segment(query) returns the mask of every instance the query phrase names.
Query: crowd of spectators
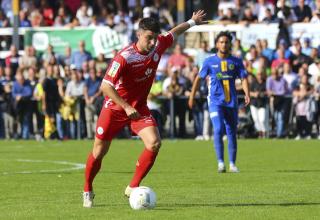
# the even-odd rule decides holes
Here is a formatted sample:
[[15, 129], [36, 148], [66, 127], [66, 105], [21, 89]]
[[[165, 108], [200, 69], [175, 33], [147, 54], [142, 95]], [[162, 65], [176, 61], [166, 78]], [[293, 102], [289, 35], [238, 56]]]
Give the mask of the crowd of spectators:
[[[95, 123], [103, 102], [99, 87], [109, 62], [102, 53], [95, 57], [88, 52], [84, 41], [80, 41], [77, 50], [67, 47], [64, 54], [57, 54], [54, 47], [50, 45], [44, 53], [38, 55], [33, 46], [25, 46], [23, 55], [19, 55], [17, 47], [11, 45], [9, 54], [0, 64], [0, 138], [18, 138], [29, 139], [56, 138], [61, 139], [94, 138]], [[318, 47], [312, 47], [312, 39], [308, 38], [285, 39], [279, 38], [276, 49], [270, 49], [267, 39], [259, 39], [245, 51], [241, 44], [241, 40], [234, 38], [232, 49], [232, 55], [242, 58], [249, 75], [252, 102], [249, 108], [243, 107], [240, 97], [239, 120], [239, 136], [264, 138], [270, 136], [281, 138], [285, 137], [306, 138], [314, 138], [319, 136], [320, 102], [320, 61]], [[168, 136], [167, 122], [170, 118], [170, 108], [173, 104], [175, 120], [171, 121], [173, 135], [177, 137], [193, 137], [199, 140], [209, 140], [211, 136], [210, 120], [206, 100], [208, 92], [207, 81], [203, 80], [197, 95], [196, 105], [190, 111], [187, 107], [187, 101], [193, 82], [205, 58], [214, 53], [214, 48], [209, 48], [207, 41], [202, 41], [194, 56], [185, 55], [183, 46], [177, 44], [161, 58], [154, 83], [148, 98], [148, 105], [159, 126], [162, 136]], [[53, 2], [44, 0], [38, 1], [26, 0], [21, 2], [20, 27], [55, 26], [89, 26], [106, 25], [120, 32], [134, 36], [134, 32], [141, 17], [155, 16], [159, 18], [163, 29], [168, 29], [176, 23], [174, 5], [168, 1], [125, 1], [129, 4], [121, 5], [122, 1], [82, 1], [77, 8], [68, 7], [65, 1], [54, 1], [56, 5], [52, 6]], [[256, 2], [250, 2], [244, 6], [241, 1], [220, 1], [217, 19], [223, 22], [241, 23], [260, 22], [275, 22], [279, 19], [283, 19], [287, 22], [311, 22], [319, 10], [320, 1], [278, 1], [276, 2], [260, 0]], [[10, 1], [2, 0], [0, 18], [2, 27], [12, 25], [10, 11], [5, 3]], [[193, 131], [188, 133], [186, 126], [188, 121], [193, 121]], [[121, 135], [127, 135], [126, 130]]]

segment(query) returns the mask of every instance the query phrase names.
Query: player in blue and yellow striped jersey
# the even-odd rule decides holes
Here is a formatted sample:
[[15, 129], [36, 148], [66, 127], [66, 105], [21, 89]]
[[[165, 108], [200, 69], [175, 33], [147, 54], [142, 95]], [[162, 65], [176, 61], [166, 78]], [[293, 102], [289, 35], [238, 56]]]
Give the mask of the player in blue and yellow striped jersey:
[[238, 112], [237, 94], [235, 84], [235, 79], [240, 78], [242, 82], [242, 87], [245, 94], [245, 103], [247, 106], [250, 102], [250, 97], [247, 78], [247, 73], [244, 67], [241, 59], [235, 57], [230, 54], [232, 37], [229, 32], [220, 32], [215, 39], [215, 44], [217, 52], [205, 60], [203, 66], [195, 80], [193, 85], [188, 104], [191, 109], [193, 105], [195, 94], [199, 87], [199, 83], [201, 78], [209, 77], [208, 87], [209, 87], [208, 101], [210, 116], [214, 130], [214, 146], [216, 151], [218, 162], [218, 172], [225, 172], [226, 170], [224, 163], [224, 156], [223, 135], [226, 134], [228, 139], [229, 160], [230, 160], [229, 172], [240, 172], [236, 166], [237, 142], [236, 136], [237, 132]]

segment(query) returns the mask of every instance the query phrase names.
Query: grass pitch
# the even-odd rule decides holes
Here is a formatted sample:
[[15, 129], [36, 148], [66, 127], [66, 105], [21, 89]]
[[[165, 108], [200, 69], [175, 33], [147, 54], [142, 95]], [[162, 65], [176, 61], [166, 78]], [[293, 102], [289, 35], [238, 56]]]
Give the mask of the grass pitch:
[[238, 165], [242, 173], [234, 174], [218, 174], [214, 151], [211, 142], [196, 142], [192, 140], [164, 141], [161, 151], [153, 168], [142, 184], [153, 188], [157, 195], [157, 205], [154, 210], [142, 211], [135, 211], [130, 208], [127, 199], [122, 195], [133, 174], [136, 160], [142, 149], [142, 142], [131, 140], [114, 140], [108, 155], [103, 162], [102, 168], [95, 180], [96, 206], [90, 210], [82, 208], [83, 166], [93, 141], [70, 141], [64, 142], [0, 141], [0, 219], [131, 219], [236, 219], [320, 219], [320, 142], [315, 140], [305, 141], [279, 140], [243, 140], [239, 141]]

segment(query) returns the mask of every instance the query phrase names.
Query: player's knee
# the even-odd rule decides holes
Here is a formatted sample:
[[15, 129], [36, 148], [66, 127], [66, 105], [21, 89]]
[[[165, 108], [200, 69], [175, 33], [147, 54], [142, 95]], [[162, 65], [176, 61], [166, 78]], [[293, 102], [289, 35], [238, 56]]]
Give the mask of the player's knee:
[[108, 142], [100, 140], [95, 140], [93, 150], [93, 154], [95, 158], [102, 159], [107, 152], [109, 147]]
[[159, 150], [161, 146], [161, 140], [155, 140], [151, 142], [150, 145], [150, 150], [152, 150], [154, 152], [160, 151]]
[[219, 135], [217, 136], [223, 135], [224, 132], [222, 128], [217, 127], [215, 128], [214, 129], [214, 135]]

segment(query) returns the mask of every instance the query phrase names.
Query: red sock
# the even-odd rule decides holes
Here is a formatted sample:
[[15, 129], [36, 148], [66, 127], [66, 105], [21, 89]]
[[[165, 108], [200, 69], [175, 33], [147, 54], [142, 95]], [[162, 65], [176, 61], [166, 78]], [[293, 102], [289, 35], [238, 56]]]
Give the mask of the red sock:
[[87, 192], [92, 191], [92, 184], [94, 179], [96, 175], [99, 171], [101, 167], [101, 159], [95, 159], [92, 153], [90, 153], [87, 160], [85, 174], [85, 179], [84, 192]]
[[135, 173], [132, 180], [130, 184], [130, 187], [138, 187], [140, 183], [152, 167], [157, 156], [158, 152], [154, 152], [149, 150], [145, 148], [141, 155], [140, 156], [137, 162], [136, 167]]

